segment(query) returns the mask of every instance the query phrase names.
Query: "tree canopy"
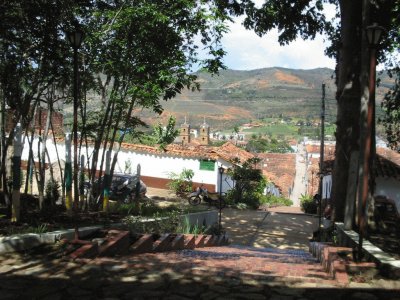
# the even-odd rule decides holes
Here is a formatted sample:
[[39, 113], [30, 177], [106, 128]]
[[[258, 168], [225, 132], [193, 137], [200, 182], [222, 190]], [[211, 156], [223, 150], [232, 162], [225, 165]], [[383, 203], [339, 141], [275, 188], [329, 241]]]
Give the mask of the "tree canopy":
[[[368, 101], [369, 51], [365, 31], [366, 27], [376, 22], [385, 27], [388, 33], [380, 44], [378, 60], [383, 61], [388, 58], [385, 54], [398, 48], [399, 34], [398, 26], [399, 4], [393, 0], [384, 1], [359, 0], [351, 1], [341, 0], [293, 1], [267, 0], [259, 7], [252, 0], [235, 0], [225, 4], [233, 14], [246, 14], [244, 25], [247, 29], [252, 29], [260, 36], [267, 34], [272, 28], [277, 28], [279, 32], [278, 40], [282, 44], [288, 43], [299, 37], [306, 39], [313, 39], [317, 33], [327, 32], [332, 45], [325, 52], [337, 60], [336, 74], [337, 90], [336, 94], [338, 109], [336, 125], [336, 154], [333, 178], [332, 196], [335, 207], [334, 217], [338, 220], [344, 220], [346, 197], [355, 203], [356, 192], [347, 187], [353, 185], [350, 181], [349, 172], [351, 164], [358, 161], [349, 159], [353, 156], [363, 157], [366, 125], [366, 105]], [[335, 4], [337, 8], [337, 19], [328, 21], [323, 14], [323, 3]], [[361, 175], [364, 170], [360, 169]]]
[[123, 141], [126, 134], [137, 135], [137, 127], [145, 125], [138, 114], [145, 107], [160, 115], [162, 111], [162, 99], [169, 100], [185, 88], [197, 89], [196, 77], [191, 74], [194, 68], [201, 67], [212, 73], [217, 73], [223, 66], [222, 59], [225, 53], [219, 41], [226, 30], [226, 23], [230, 18], [220, 6], [219, 1], [176, 0], [172, 1], [156, 0], [105, 0], [87, 1], [58, 0], [54, 1], [36, 0], [25, 2], [17, 0], [1, 1], [0, 8], [1, 23], [0, 28], [0, 99], [2, 106], [11, 108], [7, 116], [12, 116], [12, 127], [7, 129], [9, 136], [5, 143], [5, 115], [2, 120], [2, 132], [1, 173], [6, 187], [6, 166], [7, 148], [12, 142], [13, 126], [21, 122], [25, 135], [32, 141], [37, 134], [34, 130], [34, 115], [38, 112], [39, 103], [51, 113], [57, 109], [65, 110], [65, 127], [68, 127], [68, 108], [72, 103], [73, 50], [66, 38], [66, 33], [78, 30], [84, 32], [84, 40], [79, 50], [78, 57], [80, 92], [78, 96], [79, 114], [78, 123], [81, 134], [80, 146], [86, 145], [89, 139], [94, 140], [95, 151], [90, 161], [91, 181], [95, 178], [97, 168], [103, 169], [105, 149], [116, 149], [112, 164], [116, 162], [119, 146]]

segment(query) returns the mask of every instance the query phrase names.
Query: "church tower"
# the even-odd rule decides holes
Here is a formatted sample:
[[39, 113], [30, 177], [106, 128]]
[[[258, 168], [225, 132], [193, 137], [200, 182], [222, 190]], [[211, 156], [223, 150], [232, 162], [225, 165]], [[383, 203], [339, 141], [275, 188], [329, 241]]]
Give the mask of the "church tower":
[[184, 124], [181, 124], [180, 129], [180, 136], [182, 145], [185, 145], [190, 143], [190, 124], [188, 124], [185, 116], [185, 120]]
[[200, 127], [200, 144], [203, 145], [209, 145], [210, 139], [210, 127], [206, 122], [204, 117], [204, 121], [203, 123]]

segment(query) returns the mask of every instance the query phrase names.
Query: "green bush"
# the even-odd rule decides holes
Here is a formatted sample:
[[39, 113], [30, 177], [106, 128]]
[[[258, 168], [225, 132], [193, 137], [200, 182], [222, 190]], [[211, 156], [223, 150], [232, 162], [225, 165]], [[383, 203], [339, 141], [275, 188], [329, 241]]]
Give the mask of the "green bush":
[[293, 205], [293, 202], [289, 199], [286, 198], [273, 195], [267, 195], [263, 197], [262, 200], [261, 204], [269, 206], [269, 207], [274, 206], [289, 206]]
[[316, 214], [317, 212], [317, 204], [316, 202], [311, 195], [303, 194], [302, 194], [300, 198], [300, 205], [303, 212], [310, 214]]
[[194, 171], [190, 169], [186, 169], [184, 168], [180, 174], [179, 174], [172, 172], [169, 173], [168, 176], [171, 180], [168, 184], [168, 188], [173, 191], [176, 195], [180, 196], [190, 192], [192, 191], [192, 179], [194, 175]]
[[46, 206], [54, 206], [57, 201], [58, 201], [60, 197], [60, 193], [59, 188], [60, 190], [60, 184], [55, 180], [51, 179], [47, 181], [45, 189], [45, 193], [44, 202]]
[[255, 191], [249, 191], [241, 192], [235, 189], [234, 189], [227, 191], [226, 199], [225, 199], [227, 204], [235, 207], [236, 206], [240, 203], [243, 208], [243, 204], [250, 208], [256, 209], [260, 206], [261, 202], [262, 194], [259, 193]]
[[177, 205], [172, 205], [165, 207], [160, 207], [153, 201], [149, 200], [139, 204], [139, 210], [137, 212], [136, 203], [118, 203], [113, 210], [113, 211], [123, 215], [138, 215], [146, 217], [150, 217], [156, 214], [162, 215], [170, 213], [172, 211], [182, 211]]
[[148, 219], [141, 216], [128, 216], [123, 219], [123, 224], [129, 228], [132, 233], [150, 233], [155, 234], [172, 233], [176, 232], [179, 226], [181, 221], [180, 212], [176, 211], [171, 211], [171, 212], [160, 214], [162, 213], [157, 212], [150, 218], [155, 220], [151, 222], [142, 222]]
[[190, 225], [188, 217], [184, 217], [180, 222], [177, 229], [177, 233], [189, 234], [193, 234], [196, 236], [200, 234], [204, 234], [206, 230], [206, 226], [197, 224], [191, 225]]

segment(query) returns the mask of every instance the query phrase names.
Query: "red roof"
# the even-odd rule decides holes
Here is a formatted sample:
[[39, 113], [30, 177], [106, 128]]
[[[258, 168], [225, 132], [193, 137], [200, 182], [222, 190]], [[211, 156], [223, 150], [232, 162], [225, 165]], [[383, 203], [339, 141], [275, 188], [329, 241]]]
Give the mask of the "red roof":
[[137, 144], [132, 144], [124, 143], [121, 145], [123, 149], [139, 152], [150, 153], [162, 155], [167, 155], [185, 157], [206, 159], [210, 159], [215, 160], [221, 158], [232, 163], [235, 158], [237, 158], [242, 162], [243, 162], [250, 158], [254, 157], [254, 155], [236, 146], [232, 142], [228, 142], [219, 147], [216, 147], [204, 145], [185, 145], [171, 144], [166, 146], [164, 150], [160, 149], [157, 147], [143, 145]]
[[269, 181], [273, 182], [285, 197], [288, 197], [288, 193], [289, 189], [293, 187], [294, 180], [296, 172], [296, 154], [288, 153], [262, 153], [257, 156], [263, 160], [263, 166], [262, 168], [263, 174], [267, 179]]
[[[390, 149], [386, 148], [377, 148], [374, 169], [374, 176], [376, 177], [391, 178], [400, 179], [400, 154]], [[310, 166], [308, 170], [309, 188], [309, 192], [311, 195], [313, 191], [315, 194], [318, 190], [318, 186], [319, 182], [317, 177], [319, 172], [319, 158], [311, 158], [310, 161]], [[333, 168], [335, 155], [328, 155], [324, 157], [324, 173], [327, 174], [331, 173]]]

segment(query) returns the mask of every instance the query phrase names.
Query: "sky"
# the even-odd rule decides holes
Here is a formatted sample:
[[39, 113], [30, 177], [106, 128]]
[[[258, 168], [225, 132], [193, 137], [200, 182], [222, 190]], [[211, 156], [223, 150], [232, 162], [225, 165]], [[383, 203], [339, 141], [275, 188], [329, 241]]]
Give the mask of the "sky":
[[[262, 37], [257, 36], [253, 31], [246, 30], [241, 24], [243, 17], [235, 19], [235, 23], [230, 25], [230, 32], [226, 34], [222, 40], [222, 45], [227, 53], [224, 60], [225, 65], [230, 69], [239, 70], [249, 70], [268, 67], [283, 67], [297, 69], [310, 69], [322, 67], [335, 68], [335, 61], [324, 55], [324, 50], [327, 44], [324, 43], [324, 36], [318, 35], [315, 40], [310, 40], [304, 41], [300, 38], [286, 46], [280, 46], [278, 42], [278, 30], [273, 30], [266, 35]], [[334, 6], [325, 6], [326, 16], [329, 18], [333, 16], [335, 11]]]

